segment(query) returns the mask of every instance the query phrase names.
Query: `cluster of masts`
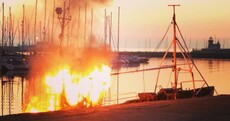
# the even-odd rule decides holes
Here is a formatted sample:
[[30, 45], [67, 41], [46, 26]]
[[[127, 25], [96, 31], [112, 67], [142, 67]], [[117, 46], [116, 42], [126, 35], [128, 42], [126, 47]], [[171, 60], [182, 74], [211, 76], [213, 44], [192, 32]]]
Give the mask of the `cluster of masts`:
[[[55, 4], [55, 0], [54, 0], [53, 17], [52, 24], [52, 28], [51, 37], [47, 36], [47, 32], [48, 30], [46, 21], [47, 16], [46, 12], [47, 8], [47, 0], [45, 0], [44, 20], [43, 27], [41, 21], [40, 22], [40, 33], [39, 38], [37, 34], [37, 16], [38, 0], [36, 0], [35, 9], [35, 14], [33, 30], [30, 30], [30, 27], [31, 28], [29, 19], [26, 18], [25, 13], [25, 6], [23, 3], [22, 7], [23, 9], [21, 22], [18, 22], [18, 24], [16, 28], [14, 28], [14, 20], [12, 20], [11, 6], [10, 8], [9, 6], [9, 18], [8, 16], [6, 21], [5, 19], [6, 17], [4, 9], [5, 9], [5, 5], [6, 4], [2, 3], [2, 38], [1, 45], [2, 47], [9, 46], [15, 46], [14, 40], [17, 33], [18, 31], [19, 41], [18, 45], [23, 47], [27, 45], [33, 45], [37, 44], [37, 42], [38, 38], [40, 39], [38, 40], [45, 42], [46, 40], [50, 40], [50, 43], [53, 43], [54, 37], [54, 20], [55, 12], [54, 14]], [[29, 33], [31, 32], [29, 31], [33, 31], [33, 35]], [[8, 38], [6, 33], [9, 33], [8, 36], [9, 34]], [[48, 38], [50, 39], [47, 39]], [[26, 41], [27, 40], [29, 41]]]
[[7, 43], [8, 42], [3, 40], [5, 40], [5, 35], [7, 36], [8, 34], [8, 40], [9, 46], [13, 46], [14, 42], [15, 35], [16, 31], [14, 31], [14, 24], [12, 19], [11, 8], [10, 6], [9, 9], [9, 17], [7, 17], [7, 21], [6, 22], [7, 26], [4, 26], [5, 24], [4, 8], [4, 3], [2, 3], [2, 46], [6, 45]]
[[[11, 7], [9, 7], [9, 16], [5, 15], [5, 5], [6, 4], [2, 3], [2, 30], [1, 28], [2, 36], [1, 45], [2, 47], [9, 46], [15, 46], [15, 42], [14, 41], [17, 34], [18, 34], [19, 41], [18, 44], [19, 46], [23, 46], [35, 44], [38, 38], [36, 34], [37, 32], [37, 0], [36, 0], [35, 11], [34, 32], [33, 30], [34, 35], [34, 37], [35, 38], [31, 39], [32, 34], [30, 34], [31, 30], [30, 21], [25, 15], [25, 6], [23, 3], [22, 7], [23, 11], [22, 12], [22, 18], [19, 23], [19, 20], [15, 29], [15, 22], [14, 20], [15, 16], [12, 17]], [[43, 34], [44, 39], [43, 40], [45, 40], [46, 26], [46, 11], [45, 9], [44, 23], [43, 32], [44, 36]], [[41, 21], [40, 22], [40, 40], [42, 40], [42, 32]], [[46, 3], [46, 1], [47, 0], [45, 0], [45, 5]], [[46, 4], [45, 6], [46, 9]], [[27, 40], [29, 41], [26, 41]]]
[[[25, 5], [22, 6], [23, 10], [23, 13], [22, 18], [20, 22], [19, 21], [15, 29], [15, 24], [12, 15], [11, 11], [11, 7], [9, 7], [9, 15], [5, 15], [5, 5], [6, 4], [2, 3], [2, 36], [1, 45], [2, 47], [9, 46], [14, 46], [18, 45], [22, 47], [27, 46], [34, 45], [40, 42], [47, 42], [53, 44], [55, 44], [55, 19], [55, 14], [57, 14], [60, 25], [60, 34], [57, 35], [56, 38], [59, 38], [59, 43], [64, 45], [76, 45], [78, 48], [80, 45], [79, 40], [83, 40], [83, 46], [91, 45], [93, 39], [93, 20], [94, 12], [92, 8], [91, 11], [91, 17], [89, 39], [87, 34], [88, 33], [87, 26], [87, 4], [85, 4], [84, 9], [84, 16], [84, 24], [81, 25], [81, 7], [79, 4], [79, 8], [77, 18], [78, 18], [77, 23], [77, 30], [74, 34], [78, 35], [76, 36], [76, 40], [73, 44], [73, 41], [70, 41], [71, 36], [73, 32], [73, 27], [71, 31], [71, 28], [69, 28], [74, 26], [69, 24], [69, 21], [72, 19], [70, 15], [70, 0], [68, 5], [66, 5], [66, 1], [64, 2], [64, 6], [62, 7], [56, 7], [55, 2], [55, 0], [53, 0], [52, 22], [51, 33], [50, 30], [49, 23], [50, 23], [48, 19], [48, 25], [47, 22], [47, 0], [45, 0], [44, 10], [44, 14], [43, 27], [42, 26], [42, 21], [38, 22], [37, 19], [38, 11], [37, 13], [38, 5], [38, 0], [36, 0], [35, 6], [34, 19], [34, 24], [32, 29], [31, 24], [31, 23], [29, 19], [27, 19], [25, 11]], [[111, 48], [112, 40], [112, 12], [108, 15], [106, 10], [105, 8], [104, 25], [104, 36], [103, 40], [106, 45], [108, 43]], [[117, 48], [119, 48], [119, 31], [120, 7], [118, 10], [118, 27]], [[15, 44], [15, 38], [17, 34], [18, 36], [18, 44]], [[65, 27], [67, 27], [67, 30], [65, 30]], [[83, 31], [81, 31], [81, 28], [83, 28]], [[64, 44], [63, 40], [66, 40]], [[39, 33], [41, 34], [36, 34]]]

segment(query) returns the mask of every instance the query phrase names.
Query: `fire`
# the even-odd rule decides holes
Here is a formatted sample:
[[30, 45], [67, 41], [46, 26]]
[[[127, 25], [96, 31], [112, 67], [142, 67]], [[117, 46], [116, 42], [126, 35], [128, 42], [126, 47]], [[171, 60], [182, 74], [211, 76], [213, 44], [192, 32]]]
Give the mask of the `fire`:
[[111, 70], [109, 66], [105, 65], [96, 66], [86, 73], [82, 73], [71, 71], [71, 67], [66, 65], [63, 66], [63, 65], [56, 69], [58, 71], [53, 71], [46, 74], [42, 80], [43, 84], [43, 93], [46, 93], [42, 96], [36, 95], [31, 98], [29, 103], [26, 108], [25, 112], [29, 112], [33, 113], [40, 112], [44, 112], [58, 110], [72, 107], [77, 106], [87, 106], [85, 107], [101, 105], [102, 104], [102, 100], [107, 89], [109, 88], [110, 84], [110, 74]]

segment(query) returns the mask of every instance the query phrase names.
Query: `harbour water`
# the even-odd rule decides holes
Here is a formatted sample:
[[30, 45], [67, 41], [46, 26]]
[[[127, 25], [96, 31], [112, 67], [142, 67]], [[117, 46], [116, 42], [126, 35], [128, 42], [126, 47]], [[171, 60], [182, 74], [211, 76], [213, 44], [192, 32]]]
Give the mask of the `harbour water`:
[[[143, 71], [132, 73], [124, 74], [120, 74], [118, 77], [117, 75], [112, 77], [112, 91], [111, 91], [113, 95], [119, 94], [121, 99], [122, 100], [118, 100], [119, 103], [123, 102], [127, 100], [128, 99], [124, 97], [131, 97], [132, 99], [136, 98], [138, 93], [141, 92], [154, 92], [158, 70], [154, 70], [150, 71]], [[230, 60], [222, 59], [194, 59], [195, 63], [209, 85], [210, 86], [215, 86], [216, 91], [219, 95], [222, 94], [230, 94], [230, 88], [229, 84], [230, 76], [229, 74], [230, 70]], [[170, 84], [174, 82], [173, 77], [172, 70], [168, 69], [167, 71], [161, 71], [157, 89], [156, 93], [158, 91], [160, 87], [159, 86], [166, 88], [168, 87], [172, 87]], [[140, 66], [131, 68], [129, 67], [120, 69], [119, 72], [123, 72], [132, 71], [151, 68], [158, 67], [160, 62], [161, 62], [161, 58], [151, 58], [148, 64], [141, 64]], [[192, 83], [187, 83], [189, 84], [183, 86], [183, 88], [186, 88], [191, 89], [192, 85]], [[172, 60], [170, 59], [166, 59], [164, 64], [172, 64]], [[195, 84], [197, 88], [202, 86], [204, 82], [199, 82]], [[201, 79], [202, 78], [195, 75], [199, 75], [198, 72], [194, 71], [195, 78]], [[183, 61], [183, 60], [179, 58], [178, 63], [184, 62]], [[187, 81], [187, 77], [184, 78], [184, 80]], [[114, 103], [118, 103], [116, 99]], [[182, 74], [181, 74], [180, 76], [186, 76]], [[113, 71], [116, 72], [116, 70]], [[119, 78], [118, 80], [116, 79]]]
[[[143, 71], [132, 73], [116, 75], [111, 76], [111, 86], [105, 99], [107, 104], [111, 104], [122, 103], [128, 100], [137, 98], [137, 94], [140, 92], [154, 92], [155, 82], [158, 70], [152, 70], [150, 71]], [[26, 72], [10, 72], [5, 75], [1, 75], [1, 80], [0, 84], [1, 84], [0, 92], [1, 99], [0, 104], [1, 106], [0, 115], [8, 115], [13, 114], [22, 113], [23, 108], [25, 108], [24, 102], [27, 95], [28, 85], [34, 84], [30, 82], [38, 80], [31, 80], [28, 76]], [[220, 94], [230, 94], [230, 86], [229, 82], [230, 78], [230, 60], [214, 59], [194, 59], [195, 62], [200, 71], [203, 75], [210, 86], [215, 86], [216, 91]], [[140, 69], [146, 69], [151, 68], [158, 67], [161, 60], [161, 58], [151, 58], [148, 64], [132, 65], [125, 66], [112, 70], [112, 73], [118, 72], [122, 72], [133, 71]], [[168, 71], [161, 71], [161, 77], [159, 83], [162, 87], [170, 87], [173, 80], [170, 77], [172, 70]], [[169, 64], [173, 61], [170, 59], [166, 59], [164, 63]], [[199, 86], [203, 84], [199, 84], [195, 86]], [[195, 75], [198, 73], [196, 72], [193, 74]], [[178, 60], [179, 64], [181, 60]]]

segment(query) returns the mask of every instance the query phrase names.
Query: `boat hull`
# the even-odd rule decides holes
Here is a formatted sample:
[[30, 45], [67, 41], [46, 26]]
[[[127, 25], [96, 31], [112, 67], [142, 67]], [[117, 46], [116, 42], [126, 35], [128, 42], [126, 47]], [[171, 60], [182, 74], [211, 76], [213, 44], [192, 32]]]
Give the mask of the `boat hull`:
[[[156, 95], [156, 93], [148, 92], [138, 93], [138, 96], [140, 101], [148, 101], [165, 100], [174, 99], [174, 89], [172, 88], [166, 88], [164, 89], [165, 88], [161, 89]], [[194, 90], [182, 90], [180, 87], [177, 91], [177, 99], [181, 99], [188, 98], [198, 97], [213, 96], [214, 94], [214, 90], [215, 90], [214, 86], [211, 86], [207, 87], [199, 88], [195, 89], [195, 93]]]
[[[194, 93], [194, 90], [184, 90], [178, 89], [177, 92], [177, 99], [190, 98], [194, 97], [198, 97], [213, 96], [214, 94], [214, 90], [215, 90], [214, 86], [208, 86], [210, 87], [196, 88]], [[162, 90], [158, 92], [157, 96], [157, 100], [161, 100], [174, 99], [174, 92], [173, 88], [172, 90], [167, 89], [169, 90], [162, 91], [165, 89], [160, 89]]]

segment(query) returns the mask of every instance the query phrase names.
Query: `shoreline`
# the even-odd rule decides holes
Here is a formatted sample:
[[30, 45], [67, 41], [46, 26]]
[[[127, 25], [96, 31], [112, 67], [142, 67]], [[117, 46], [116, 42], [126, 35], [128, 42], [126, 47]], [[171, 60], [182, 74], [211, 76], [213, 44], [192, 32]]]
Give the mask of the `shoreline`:
[[[230, 53], [228, 52], [223, 52], [213, 51], [209, 52], [195, 51], [191, 51], [190, 53], [192, 57], [192, 58], [201, 59], [230, 59]], [[165, 52], [165, 51], [158, 52], [142, 51], [123, 51], [119, 52], [119, 55], [130, 55], [135, 56], [137, 55], [142, 57], [155, 58], [153, 57], [158, 58], [162, 58], [164, 56]], [[173, 56], [172, 52], [168, 52], [167, 56], [165, 57], [168, 58], [172, 58]], [[177, 52], [176, 55], [179, 58], [183, 58], [183, 55], [179, 52]]]
[[51, 112], [39, 113], [31, 114], [33, 113], [25, 113], [12, 115], [2, 116], [0, 118], [1, 121], [42, 121], [74, 121], [78, 120], [85, 121], [93, 120], [98, 121], [106, 121], [111, 120], [109, 121], [126, 120], [134, 120], [138, 121], [145, 120], [149, 121], [156, 120], [184, 120], [188, 121], [197, 120], [230, 120], [230, 95], [219, 95], [219, 96], [196, 98], [183, 99], [177, 100], [154, 101], [148, 102], [142, 102], [126, 104], [121, 104], [101, 107], [87, 108], [79, 108], [68, 110], [64, 110]]

